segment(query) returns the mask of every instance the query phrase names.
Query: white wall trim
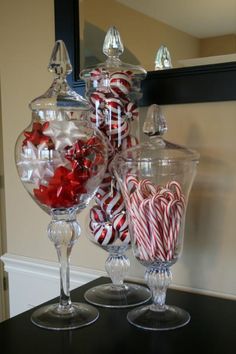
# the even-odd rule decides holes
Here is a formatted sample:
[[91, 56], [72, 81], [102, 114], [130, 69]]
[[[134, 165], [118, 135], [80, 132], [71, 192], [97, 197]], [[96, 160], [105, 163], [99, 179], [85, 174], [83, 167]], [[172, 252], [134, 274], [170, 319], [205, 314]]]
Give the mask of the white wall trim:
[[[189, 287], [186, 286], [173, 283], [172, 282], [169, 288], [172, 289], [201, 295], [216, 297], [231, 300], [236, 300], [236, 295], [227, 293], [219, 292], [216, 291], [199, 288]], [[129, 277], [128, 279], [131, 281], [140, 283], [144, 283], [144, 280], [141, 279], [137, 277]]]
[[[59, 295], [60, 288], [59, 275], [59, 264], [56, 262], [30, 258], [22, 256], [6, 253], [1, 258], [4, 264], [4, 270], [8, 273], [9, 291], [10, 317], [11, 317], [51, 299]], [[70, 266], [70, 286], [71, 290], [97, 278], [105, 275], [105, 272], [92, 269], [85, 268], [74, 266]]]
[[[7, 273], [12, 272], [31, 274], [41, 277], [48, 277], [56, 279], [59, 279], [59, 263], [50, 261], [32, 258], [22, 256], [13, 254], [7, 253], [0, 257], [4, 264], [4, 269]], [[83, 283], [83, 284], [93, 280], [98, 277], [106, 275], [106, 273], [98, 270], [80, 267], [71, 265], [70, 268], [70, 278], [71, 282], [74, 282], [79, 284]]]
[[[59, 264], [56, 262], [30, 258], [22, 256], [6, 253], [0, 258], [4, 263], [4, 270], [8, 273], [9, 285], [9, 292], [10, 314], [11, 317], [50, 299], [59, 295]], [[92, 269], [74, 266], [70, 266], [70, 272], [71, 290], [101, 276], [106, 276], [105, 271], [100, 271]], [[204, 295], [222, 298], [232, 300], [236, 300], [236, 295], [232, 294], [224, 293], [203, 289], [187, 287], [173, 283], [170, 287], [173, 289]], [[128, 280], [144, 284], [144, 280], [139, 277], [133, 277], [131, 276], [126, 279]]]

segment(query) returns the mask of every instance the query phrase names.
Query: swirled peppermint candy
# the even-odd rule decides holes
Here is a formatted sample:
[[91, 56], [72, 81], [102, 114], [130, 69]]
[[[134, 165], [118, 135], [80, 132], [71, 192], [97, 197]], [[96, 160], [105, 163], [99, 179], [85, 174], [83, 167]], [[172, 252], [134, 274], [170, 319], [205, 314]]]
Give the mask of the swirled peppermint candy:
[[131, 243], [130, 234], [128, 229], [127, 229], [123, 230], [123, 231], [119, 233], [119, 240], [123, 243], [121, 244], [125, 244], [129, 245]]
[[126, 214], [126, 212], [123, 212], [115, 214], [113, 218], [112, 219], [112, 223], [113, 227], [116, 231], [121, 232], [127, 229], [128, 227], [128, 222]]
[[106, 194], [105, 194], [101, 201], [101, 207], [104, 211], [107, 214], [111, 217], [115, 216], [114, 215], [119, 213], [123, 211], [125, 207], [124, 201], [122, 196], [121, 193], [113, 189], [114, 190], [110, 192]]
[[114, 242], [116, 236], [116, 232], [112, 226], [113, 225], [109, 222], [104, 222], [106, 223], [98, 224], [98, 225], [92, 232], [95, 241], [99, 244], [103, 246], [105, 246], [110, 244], [113, 242]]
[[90, 209], [90, 217], [91, 221], [96, 222], [94, 223], [98, 223], [105, 222], [106, 220], [106, 215], [104, 211], [103, 211], [101, 207], [97, 206], [95, 206]]
[[135, 103], [131, 102], [127, 103], [124, 107], [124, 112], [127, 118], [131, 120], [133, 120], [137, 118], [138, 118], [139, 114], [138, 108]]
[[119, 145], [121, 142], [127, 135], [128, 137], [130, 130], [130, 126], [128, 122], [124, 121], [125, 122], [108, 125], [105, 126], [105, 131], [106, 135], [111, 139], [118, 140], [120, 141]]
[[112, 92], [116, 95], [121, 97], [126, 95], [130, 92], [131, 88], [131, 78], [129, 74], [126, 72], [119, 71], [112, 73], [110, 76], [110, 87]]

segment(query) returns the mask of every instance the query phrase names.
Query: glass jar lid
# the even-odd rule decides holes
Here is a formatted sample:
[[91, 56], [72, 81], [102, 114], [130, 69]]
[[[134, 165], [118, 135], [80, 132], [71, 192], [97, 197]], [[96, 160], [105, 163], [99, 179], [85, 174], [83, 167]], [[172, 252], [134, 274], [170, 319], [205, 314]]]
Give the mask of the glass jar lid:
[[174, 144], [162, 138], [164, 134], [167, 130], [167, 127], [165, 119], [163, 115], [159, 106], [154, 104], [149, 107], [147, 112], [147, 116], [143, 128], [143, 132], [150, 137], [148, 140], [134, 147], [124, 151], [121, 153], [119, 158], [126, 162], [137, 161], [152, 161], [158, 164], [162, 165], [176, 163], [191, 162], [198, 162], [200, 156], [198, 152], [181, 145]]
[[106, 35], [103, 46], [103, 52], [107, 57], [106, 61], [102, 63], [92, 66], [81, 71], [80, 78], [86, 81], [89, 80], [95, 81], [94, 80], [100, 81], [98, 80], [103, 79], [106, 74], [107, 73], [111, 74], [118, 71], [127, 72], [131, 77], [133, 76], [137, 79], [141, 80], [145, 78], [147, 73], [145, 69], [140, 66], [138, 66], [122, 62], [119, 57], [124, 51], [124, 47], [119, 33], [115, 26], [109, 28]]
[[65, 110], [67, 111], [71, 110], [75, 111], [87, 111], [91, 109], [89, 102], [69, 87], [66, 77], [72, 72], [72, 68], [67, 50], [65, 45], [62, 40], [58, 40], [55, 44], [52, 53], [48, 67], [48, 70], [54, 74], [54, 79], [51, 85], [47, 91], [42, 95], [32, 100], [29, 106], [31, 110], [36, 112], [41, 111], [50, 110], [61, 111]]

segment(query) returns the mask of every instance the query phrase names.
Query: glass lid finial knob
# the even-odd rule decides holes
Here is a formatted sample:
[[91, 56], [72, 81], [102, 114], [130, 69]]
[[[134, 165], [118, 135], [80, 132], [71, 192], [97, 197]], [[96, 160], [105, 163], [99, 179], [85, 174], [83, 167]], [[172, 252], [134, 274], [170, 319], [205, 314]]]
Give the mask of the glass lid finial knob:
[[148, 108], [146, 118], [143, 127], [143, 131], [146, 135], [151, 136], [162, 136], [167, 130], [167, 125], [166, 120], [162, 112], [160, 107], [156, 104], [153, 104]]
[[123, 53], [124, 49], [124, 48], [120, 35], [119, 31], [117, 30], [115, 26], [113, 26], [108, 29], [108, 30], [105, 37], [103, 47], [103, 53], [108, 57], [118, 57]]
[[66, 46], [62, 40], [57, 40], [59, 41], [56, 41], [51, 55], [48, 67], [49, 71], [55, 73], [57, 77], [58, 76], [65, 76], [69, 75], [72, 71], [72, 67]]

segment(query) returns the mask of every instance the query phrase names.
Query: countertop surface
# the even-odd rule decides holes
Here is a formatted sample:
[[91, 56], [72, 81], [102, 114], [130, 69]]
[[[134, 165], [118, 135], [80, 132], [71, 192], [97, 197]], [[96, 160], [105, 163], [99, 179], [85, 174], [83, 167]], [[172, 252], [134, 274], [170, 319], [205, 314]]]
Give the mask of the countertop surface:
[[[177, 305], [188, 311], [192, 317], [190, 323], [184, 327], [169, 331], [148, 331], [137, 328], [128, 323], [126, 316], [129, 309], [120, 309], [98, 308], [100, 313], [99, 319], [93, 324], [79, 329], [67, 331], [55, 331], [42, 329], [32, 324], [30, 318], [34, 309], [30, 310], [8, 320], [0, 323], [0, 354], [135, 354], [174, 354], [178, 353], [185, 354], [203, 353], [216, 354], [220, 353], [227, 354], [236, 354], [236, 301], [200, 295], [169, 289], [167, 293], [167, 304]], [[102, 277], [78, 288], [71, 292], [72, 301], [84, 302], [83, 293], [93, 286], [107, 282], [107, 278]]]

